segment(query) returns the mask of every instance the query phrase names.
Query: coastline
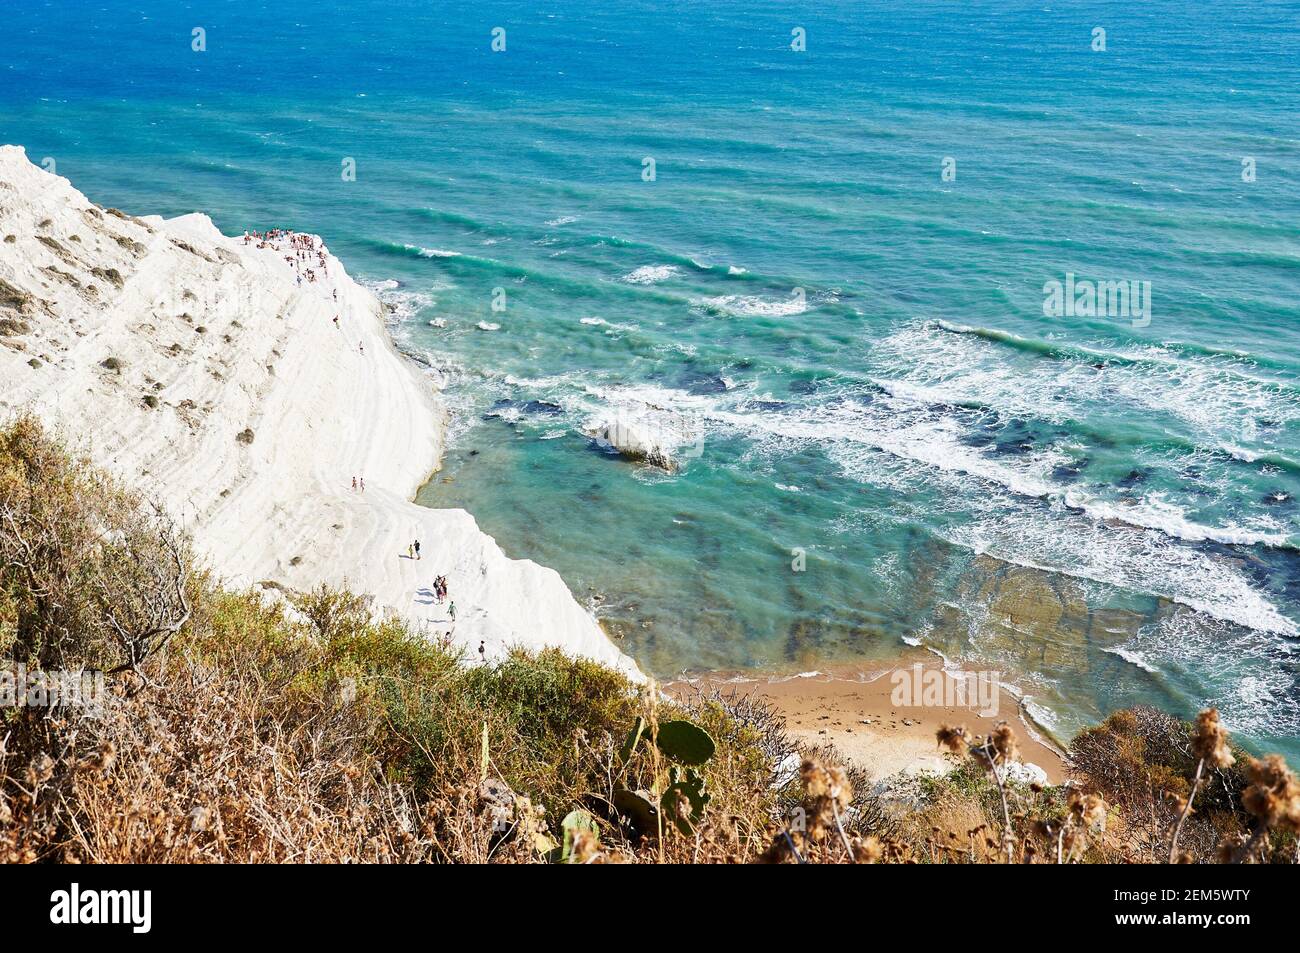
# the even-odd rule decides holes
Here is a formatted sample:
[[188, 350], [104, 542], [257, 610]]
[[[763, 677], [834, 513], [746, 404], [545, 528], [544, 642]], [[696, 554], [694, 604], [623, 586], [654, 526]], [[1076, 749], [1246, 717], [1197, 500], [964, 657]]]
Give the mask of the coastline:
[[[31, 166], [21, 148], [0, 147], [0, 234], [16, 235], [0, 247], [0, 278], [31, 295], [31, 329], [0, 348], [0, 414], [32, 409], [96, 461], [167, 504], [194, 534], [202, 556], [229, 585], [301, 590], [326, 582], [372, 595], [376, 613], [395, 613], [431, 637], [451, 639], [473, 660], [482, 641], [486, 660], [501, 659], [511, 646], [554, 647], [610, 665], [640, 682], [644, 677], [555, 571], [528, 560], [511, 560], [464, 509], [434, 509], [413, 503], [414, 495], [440, 471], [447, 419], [445, 405], [419, 360], [403, 351], [386, 326], [386, 306], [313, 236], [327, 263], [321, 282], [297, 282], [282, 248], [260, 248], [222, 234], [205, 214], [139, 218], [95, 206], [64, 180]], [[924, 650], [903, 650], [897, 658], [809, 673], [713, 672], [665, 683], [664, 688], [713, 687], [762, 694], [787, 719], [792, 735], [808, 745], [831, 743], [877, 777], [952, 767], [933, 741], [939, 723], [964, 721], [974, 732], [988, 731], [996, 720], [953, 709], [891, 706], [888, 674], [915, 663], [941, 670], [942, 663]], [[1026, 761], [1040, 765], [1053, 781], [1064, 775], [1064, 765], [1054, 747], [1034, 739], [1032, 729], [1021, 732]], [[447, 574], [458, 613], [454, 624], [428, 588], [434, 574]], [[56, 317], [68, 323], [78, 340], [66, 342], [40, 319]], [[407, 545], [420, 538], [422, 559], [409, 559]], [[124, 366], [108, 373], [105, 355], [119, 355]], [[86, 420], [106, 421], [92, 435], [79, 429]], [[367, 480], [364, 494], [349, 487], [358, 474]], [[1017, 701], [1017, 727], [1029, 728]]]
[[[281, 248], [261, 249], [220, 233], [208, 217], [197, 213], [167, 220], [100, 209], [67, 182], [32, 165], [19, 147], [0, 150], [0, 232], [16, 237], [0, 246], [0, 277], [28, 298], [29, 330], [0, 347], [0, 413], [34, 411], [97, 462], [164, 502], [194, 534], [201, 555], [229, 585], [260, 586], [274, 599], [280, 588], [303, 589], [325, 582], [372, 595], [377, 613], [393, 612], [434, 638], [450, 638], [472, 658], [481, 640], [488, 660], [500, 659], [514, 645], [558, 648], [611, 665], [639, 682], [644, 676], [552, 570], [528, 560], [510, 560], [464, 509], [430, 509], [412, 500], [441, 467], [447, 409], [418, 360], [404, 353], [386, 328], [384, 303], [349, 277], [342, 263], [313, 235], [327, 262], [321, 282], [299, 283]], [[831, 743], [878, 776], [946, 767], [932, 740], [938, 723], [967, 713], [924, 709], [901, 713], [889, 707], [887, 673], [916, 661], [938, 668], [932, 654], [903, 652], [894, 667], [837, 667], [812, 677], [716, 672], [663, 686], [724, 687], [762, 693], [787, 720], [793, 735], [809, 744]], [[459, 612], [454, 624], [426, 587], [435, 573], [447, 574]], [[1056, 753], [1026, 737], [1027, 756], [1055, 779], [1061, 772]], [[66, 321], [75, 338], [67, 341], [42, 319]], [[423, 543], [420, 561], [409, 559], [406, 546], [417, 537]], [[366, 478], [365, 493], [349, 488], [353, 475]], [[92, 435], [81, 429], [86, 420], [102, 421]], [[967, 719], [974, 731], [989, 728], [978, 717]]]
[[[31, 412], [94, 462], [161, 503], [194, 535], [200, 556], [229, 586], [306, 589], [326, 582], [372, 596], [376, 614], [395, 613], [431, 637], [448, 639], [474, 657], [481, 642], [488, 660], [502, 658], [511, 647], [554, 647], [610, 665], [638, 681], [644, 676], [574, 598], [557, 573], [529, 560], [510, 559], [465, 510], [434, 510], [413, 503], [414, 494], [440, 466], [446, 410], [426, 375], [398, 349], [385, 328], [382, 306], [314, 236], [327, 261], [319, 282], [299, 281], [282, 248], [262, 248], [222, 234], [205, 214], [138, 217], [95, 205], [65, 180], [34, 166], [20, 147], [0, 149], [0, 275], [8, 319], [0, 349], [0, 415]], [[435, 574], [447, 575], [456, 617], [429, 590]], [[422, 541], [421, 560], [407, 557], [414, 539]], [[352, 478], [365, 479], [365, 492], [351, 489]]]

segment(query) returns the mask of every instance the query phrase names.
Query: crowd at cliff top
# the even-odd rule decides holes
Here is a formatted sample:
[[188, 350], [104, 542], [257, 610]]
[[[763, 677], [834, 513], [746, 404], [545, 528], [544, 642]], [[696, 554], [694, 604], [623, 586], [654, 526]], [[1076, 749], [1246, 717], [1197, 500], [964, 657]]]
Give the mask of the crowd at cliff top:
[[242, 242], [246, 245], [256, 244], [256, 248], [263, 249], [284, 250], [286, 244], [291, 253], [284, 256], [286, 261], [295, 267], [297, 281], [300, 285], [304, 277], [313, 284], [317, 279], [316, 269], [303, 266], [310, 261], [314, 259], [323, 276], [328, 276], [327, 256], [323, 244], [316, 236], [298, 233], [283, 229], [271, 229], [264, 233], [245, 231]]

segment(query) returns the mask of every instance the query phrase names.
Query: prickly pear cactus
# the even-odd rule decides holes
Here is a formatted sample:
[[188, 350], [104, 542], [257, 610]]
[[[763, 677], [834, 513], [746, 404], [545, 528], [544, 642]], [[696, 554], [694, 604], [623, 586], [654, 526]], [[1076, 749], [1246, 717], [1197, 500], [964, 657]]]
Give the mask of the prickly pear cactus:
[[660, 799], [662, 809], [684, 835], [690, 836], [702, 818], [710, 796], [705, 790], [705, 779], [691, 768], [687, 769], [684, 777], [676, 766], [670, 768], [670, 784]]
[[617, 811], [624, 816], [638, 832], [644, 835], [656, 835], [658, 831], [658, 822], [659, 810], [646, 792], [635, 792], [625, 788], [619, 788], [614, 791], [613, 804]]
[[621, 763], [626, 764], [631, 758], [644, 732], [646, 725], [644, 718], [637, 716], [633, 726], [620, 749], [620, 757]]
[[715, 753], [716, 747], [714, 740], [705, 730], [688, 721], [682, 720], [674, 720], [660, 724], [654, 738], [655, 743], [666, 756], [686, 765], [700, 765], [708, 761]]

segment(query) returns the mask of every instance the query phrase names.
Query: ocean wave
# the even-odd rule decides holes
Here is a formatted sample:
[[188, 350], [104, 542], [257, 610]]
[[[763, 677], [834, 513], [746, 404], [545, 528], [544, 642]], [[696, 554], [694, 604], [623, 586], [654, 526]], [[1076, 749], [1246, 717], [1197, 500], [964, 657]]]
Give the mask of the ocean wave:
[[[1054, 447], [1024, 456], [1024, 462], [1015, 466], [962, 443], [966, 432], [954, 421], [936, 415], [928, 420], [919, 416], [915, 425], [901, 429], [895, 426], [876, 431], [874, 442], [880, 450], [939, 469], [966, 474], [993, 483], [1022, 496], [1036, 498], [1077, 510], [1099, 521], [1122, 524], [1141, 529], [1153, 529], [1179, 540], [1196, 543], [1210, 541], [1231, 545], [1296, 548], [1296, 544], [1285, 531], [1256, 529], [1234, 525], [1209, 527], [1189, 518], [1182, 509], [1157, 492], [1119, 503], [1076, 487], [1062, 489], [1041, 474], [1070, 459]], [[886, 393], [901, 400], [899, 410], [932, 404], [938, 396], [932, 391], [891, 382], [881, 382]]]
[[576, 216], [566, 215], [549, 220], [544, 223], [547, 227], [559, 227], [579, 221], [579, 217]]
[[[850, 478], [898, 492], [905, 499], [924, 492], [929, 500], [917, 517], [936, 524], [931, 531], [951, 544], [1013, 564], [1085, 580], [1182, 604], [1206, 615], [1256, 630], [1294, 637], [1300, 634], [1300, 628], [1257, 589], [1240, 562], [1158, 529], [1111, 522], [1037, 493], [1041, 485], [1031, 469], [1015, 472], [996, 469], [996, 461], [952, 460], [969, 449], [959, 443], [961, 430], [955, 420], [903, 409], [883, 398], [866, 405], [850, 399], [837, 399], [777, 415], [716, 407], [700, 412], [711, 422], [748, 435], [759, 452], [783, 455], [809, 445], [821, 448]], [[1030, 455], [1043, 470], [1056, 464], [1053, 453]]]
[[1126, 543], [1110, 533], [1099, 532], [1096, 526], [1065, 526], [1036, 514], [1006, 510], [982, 521], [941, 534], [948, 542], [1011, 565], [1088, 581], [1169, 601], [1210, 618], [1260, 632], [1292, 638], [1300, 636], [1300, 628], [1256, 589], [1249, 578], [1232, 564], [1191, 547], [1180, 546], [1150, 532]]
[[391, 325], [403, 326], [423, 310], [433, 305], [435, 300], [431, 293], [423, 291], [415, 291], [404, 288], [400, 283], [392, 279], [373, 280], [361, 280], [362, 286], [373, 292], [385, 307], [387, 322]]
[[405, 248], [416, 253], [421, 257], [430, 258], [452, 258], [461, 256], [460, 252], [417, 246], [406, 244]]
[[[1041, 726], [1054, 736], [1059, 735], [1061, 728], [1058, 714], [1042, 704], [1028, 697], [1023, 697], [1021, 701], [1021, 705], [1031, 722]], [[1034, 739], [1045, 743], [1041, 736]], [[1033, 735], [1032, 728], [1026, 728], [1029, 732]]]
[[720, 296], [692, 299], [691, 304], [695, 307], [710, 313], [749, 317], [786, 317], [804, 313], [808, 307], [806, 297], [801, 295], [794, 295], [786, 299], [775, 299], [752, 295], [724, 295]]
[[1251, 373], [1262, 366], [1275, 366], [1268, 358], [1238, 349], [1218, 348], [1177, 342], [1099, 347], [1029, 338], [999, 329], [972, 326], [936, 319], [930, 325], [951, 334], [966, 335], [1026, 352], [1063, 360], [1084, 360], [1105, 365], [1151, 364], [1180, 369], [1211, 369], [1220, 373], [1237, 376], [1254, 383], [1273, 387], [1300, 394], [1292, 385]]
[[1296, 549], [1296, 544], [1287, 533], [1262, 531], [1236, 526], [1217, 527], [1204, 525], [1189, 519], [1178, 505], [1169, 503], [1158, 494], [1150, 494], [1131, 505], [1122, 506], [1073, 489], [1059, 495], [1050, 492], [1043, 495], [1047, 499], [1063, 498], [1065, 505], [1081, 510], [1096, 519], [1131, 525], [1140, 528], [1157, 530], [1173, 538], [1189, 542], [1216, 542], [1228, 545], [1250, 546], [1259, 545], [1277, 548]]
[[1150, 674], [1159, 674], [1160, 670], [1149, 662], [1138, 652], [1120, 647], [1105, 647], [1102, 651], [1116, 656]]
[[413, 210], [414, 214], [441, 224], [450, 224], [466, 229], [478, 231], [488, 228], [487, 222], [459, 212], [428, 207], [421, 207]]
[[566, 279], [552, 274], [533, 271], [496, 259], [458, 252], [384, 240], [362, 239], [362, 243], [383, 254], [401, 258], [413, 258], [452, 262], [459, 271], [476, 271], [490, 274], [497, 279], [527, 279], [533, 277], [543, 277], [563, 285]]
[[1224, 722], [1232, 731], [1257, 736], [1292, 736], [1300, 734], [1300, 697], [1290, 645], [1184, 610], [1177, 610], [1143, 627], [1125, 649], [1137, 654], [1169, 680], [1177, 680], [1184, 695], [1218, 707]]
[[[1167, 421], [1159, 440], [1181, 441], [1190, 448], [1202, 447], [1243, 462], [1269, 462], [1298, 473], [1300, 463], [1273, 442], [1286, 428], [1300, 422], [1300, 393], [1280, 382], [1264, 380], [1246, 372], [1250, 368], [1194, 358], [1139, 362], [1111, 352], [1088, 351], [1020, 338], [1007, 333], [930, 321], [906, 324], [873, 344], [871, 354], [876, 379], [891, 379], [895, 388], [911, 388], [933, 402], [994, 408], [1001, 413], [1087, 428], [1091, 422], [1125, 412], [1149, 421]], [[1011, 352], [1001, 351], [996, 341], [1019, 341]], [[1054, 357], [1049, 362], [1032, 359], [1042, 354]]]
[[[1208, 525], [1191, 518], [1185, 510], [1158, 490], [1119, 502], [1079, 487], [1062, 487], [1050, 477], [1055, 468], [1072, 460], [1069, 451], [1056, 446], [1047, 446], [1009, 458], [988, 453], [964, 442], [970, 431], [961, 421], [928, 406], [934, 395], [903, 386], [885, 389], [885, 397], [871, 404], [846, 399], [831, 407], [808, 407], [774, 421], [765, 414], [750, 414], [714, 405], [695, 403], [689, 410], [752, 432], [777, 427], [793, 438], [805, 437], [827, 445], [867, 446], [907, 462], [935, 470], [978, 479], [1020, 497], [1040, 501], [1051, 507], [1072, 511], [1108, 528], [1158, 532], [1177, 542], [1270, 547], [1289, 550], [1300, 548], [1282, 526], [1259, 515], [1256, 525]], [[670, 394], [659, 388], [652, 399], [671, 402]]]
[[[965, 374], [952, 383], [924, 384], [881, 377], [867, 378], [871, 384], [889, 395], [937, 408], [946, 407], [1034, 418], [1051, 423], [1067, 424], [1083, 439], [1119, 444], [1130, 438], [1126, 434], [1097, 430], [1078, 407], [1054, 393], [1048, 397], [1035, 391], [1031, 382], [1017, 391], [1001, 388], [995, 381], [1002, 378], [1000, 374], [971, 386], [971, 378]], [[1146, 434], [1134, 435], [1131, 439], [1135, 446], [1150, 451], [1185, 455], [1189, 457], [1207, 454], [1225, 461], [1265, 465], [1300, 474], [1300, 461], [1276, 450], [1246, 448], [1231, 442], [1218, 443], [1212, 440], [1198, 440], [1167, 432], [1157, 439]]]
[[637, 268], [622, 277], [622, 281], [630, 284], [645, 285], [657, 283], [674, 277], [680, 273], [678, 267], [671, 265], [645, 265]]

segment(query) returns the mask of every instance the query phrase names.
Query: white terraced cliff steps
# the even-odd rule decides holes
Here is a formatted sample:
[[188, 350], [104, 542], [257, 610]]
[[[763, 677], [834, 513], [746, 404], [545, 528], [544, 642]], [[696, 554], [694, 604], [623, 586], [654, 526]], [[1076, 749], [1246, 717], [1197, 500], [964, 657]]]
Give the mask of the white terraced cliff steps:
[[[434, 638], [449, 634], [475, 661], [481, 639], [491, 660], [511, 646], [555, 646], [641, 676], [635, 664], [615, 647], [553, 569], [507, 557], [465, 510], [431, 510], [410, 500], [440, 462], [446, 414], [431, 381], [395, 349], [384, 328], [382, 305], [326, 251], [326, 275], [311, 256], [318, 280], [299, 282], [287, 247], [264, 248], [222, 235], [205, 214], [139, 218], [95, 205], [64, 180], [31, 164], [22, 149], [4, 145], [0, 160], [0, 419], [30, 411], [91, 459], [164, 504], [194, 535], [199, 552], [229, 586], [273, 583], [299, 590], [325, 582], [372, 595], [377, 611], [395, 611]], [[432, 599], [434, 575], [446, 574], [457, 618]], [[408, 544], [421, 540], [421, 560], [407, 559]], [[352, 477], [364, 478], [366, 491], [352, 490]]]

